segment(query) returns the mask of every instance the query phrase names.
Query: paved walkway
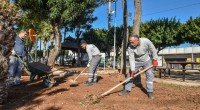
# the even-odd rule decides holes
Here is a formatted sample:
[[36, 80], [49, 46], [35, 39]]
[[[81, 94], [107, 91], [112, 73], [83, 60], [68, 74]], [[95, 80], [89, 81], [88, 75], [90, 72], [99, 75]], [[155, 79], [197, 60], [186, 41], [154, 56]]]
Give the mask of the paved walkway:
[[185, 82], [179, 80], [169, 79], [165, 79], [155, 78], [154, 81], [156, 82], [170, 84], [178, 85], [185, 86], [199, 87], [200, 87], [200, 82], [199, 81], [195, 81], [185, 80]]
[[162, 78], [159, 78], [158, 74], [159, 73], [155, 72], [155, 81], [158, 82], [170, 84], [172, 84], [184, 86], [189, 86], [200, 87], [200, 72], [198, 71], [188, 71], [186, 72], [185, 81], [182, 80], [182, 75], [181, 71], [172, 71], [169, 79], [168, 75], [165, 79], [163, 75]]
[[[177, 71], [175, 72], [171, 72], [171, 77], [169, 78], [170, 77], [163, 78], [165, 77], [160, 78], [159, 79], [158, 74], [155, 70], [154, 74], [155, 72], [155, 77], [154, 81], [161, 83], [172, 84], [176, 85], [187, 86], [200, 87], [200, 72], [198, 71], [187, 71], [186, 73], [186, 77], [184, 82], [183, 83], [182, 76], [181, 72]], [[117, 70], [113, 71], [115, 70], [104, 70], [106, 71], [101, 70], [100, 69], [99, 74], [105, 74], [118, 73], [118, 71]], [[142, 77], [145, 78], [145, 76], [143, 73]]]

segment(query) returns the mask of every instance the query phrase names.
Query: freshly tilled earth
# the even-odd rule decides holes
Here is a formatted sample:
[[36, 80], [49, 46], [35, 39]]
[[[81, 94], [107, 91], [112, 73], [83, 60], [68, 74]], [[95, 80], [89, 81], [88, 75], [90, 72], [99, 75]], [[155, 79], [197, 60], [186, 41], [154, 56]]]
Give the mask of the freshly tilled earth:
[[2, 110], [200, 110], [200, 87], [189, 87], [173, 85], [166, 84], [154, 82], [154, 92], [156, 99], [152, 100], [148, 98], [145, 91], [146, 85], [145, 77], [142, 81], [144, 88], [140, 88], [136, 87], [133, 88], [130, 94], [123, 96], [118, 95], [119, 91], [123, 90], [123, 85], [113, 91], [107, 96], [98, 100], [99, 96], [106, 91], [119, 83], [125, 79], [124, 75], [116, 74], [103, 74], [99, 75], [99, 81], [97, 84], [90, 86], [86, 86], [83, 84], [87, 79], [87, 75], [80, 76], [77, 80], [79, 84], [76, 86], [70, 86], [71, 84], [68, 80], [73, 79], [77, 76], [71, 76], [63, 77], [59, 76], [55, 77], [56, 83], [52, 88], [46, 88], [43, 84], [42, 79], [33, 81], [35, 82], [28, 83], [29, 77], [24, 75], [21, 80], [27, 85], [24, 87], [17, 87], [9, 88], [9, 95], [8, 100], [6, 104], [2, 106]]

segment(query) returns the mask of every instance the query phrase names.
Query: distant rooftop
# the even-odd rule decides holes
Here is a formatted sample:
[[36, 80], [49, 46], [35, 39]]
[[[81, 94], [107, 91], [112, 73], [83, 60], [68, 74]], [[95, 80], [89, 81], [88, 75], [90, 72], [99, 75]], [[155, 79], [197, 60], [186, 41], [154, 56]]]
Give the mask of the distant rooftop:
[[167, 48], [162, 50], [157, 54], [161, 55], [172, 54], [183, 54], [196, 53], [200, 53], [200, 47], [199, 46], [197, 47], [192, 47], [178, 48]]

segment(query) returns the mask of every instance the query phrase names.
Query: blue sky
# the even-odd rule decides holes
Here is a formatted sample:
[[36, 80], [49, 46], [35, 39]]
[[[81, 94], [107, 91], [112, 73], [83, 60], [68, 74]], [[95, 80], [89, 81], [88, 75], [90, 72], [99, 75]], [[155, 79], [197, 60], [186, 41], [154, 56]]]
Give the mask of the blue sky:
[[[169, 18], [176, 17], [176, 19], [182, 21], [180, 22], [184, 23], [191, 17], [195, 18], [199, 16], [200, 16], [200, 0], [141, 0], [142, 6], [142, 15], [141, 22], [150, 21], [151, 19], [155, 20], [161, 18]], [[98, 7], [93, 14], [99, 18], [92, 24], [93, 28], [103, 28], [107, 29], [108, 24], [107, 20], [108, 22], [107, 16], [108, 4]], [[121, 26], [123, 23], [123, 17], [122, 4], [122, 0], [117, 0], [116, 17], [116, 22], [117, 26]], [[127, 0], [127, 7], [129, 16], [128, 19], [128, 25], [132, 25], [134, 14], [134, 0]], [[187, 47], [192, 45], [188, 44], [184, 43], [186, 44], [182, 44], [179, 46], [177, 47]], [[112, 20], [111, 25], [114, 26], [114, 13], [112, 16]], [[116, 10], [113, 8], [115, 8], [114, 3], [112, 3], [112, 10]], [[193, 45], [196, 46], [198, 45]]]
[[[200, 16], [200, 7], [200, 0], [141, 0], [142, 4], [142, 22], [148, 21], [152, 19], [154, 20], [165, 17], [168, 18], [176, 17], [178, 19], [183, 23], [185, 23], [189, 18], [191, 15], [194, 19], [195, 18], [198, 16]], [[93, 24], [93, 28], [107, 28], [107, 23], [108, 19], [107, 18], [107, 14], [108, 4], [104, 5], [103, 5], [96, 9], [96, 10], [94, 13], [94, 15], [98, 17], [98, 21], [97, 19]], [[117, 26], [119, 26], [123, 24], [123, 17], [122, 4], [122, 0], [117, 0], [117, 14], [116, 16]], [[132, 23], [134, 15], [134, 0], [127, 0], [127, 6], [129, 15], [133, 15], [128, 17], [128, 24], [131, 25], [132, 25]], [[113, 18], [111, 25], [114, 25], [114, 15], [113, 13], [112, 20]], [[115, 8], [114, 3], [112, 5], [112, 11]]]
[[[168, 18], [170, 18], [175, 17], [183, 23], [185, 23], [191, 16], [194, 18], [200, 16], [200, 0], [141, 0], [142, 4], [142, 16], [141, 21], [143, 22], [148, 21], [152, 19], [154, 20], [165, 17]], [[107, 13], [108, 7], [108, 3], [97, 8], [94, 13], [94, 17], [95, 16], [99, 18], [92, 24], [92, 28], [103, 28], [107, 29], [108, 23]], [[123, 23], [123, 17], [122, 4], [122, 0], [117, 0], [116, 17], [116, 22], [117, 26], [121, 26]], [[132, 25], [132, 23], [134, 15], [134, 0], [127, 0], [127, 4], [128, 14], [132, 16], [129, 16], [128, 19], [128, 24], [131, 25]], [[181, 45], [177, 47], [185, 47], [192, 46], [189, 44], [181, 44]], [[112, 20], [111, 25], [114, 26], [114, 14], [112, 14]], [[74, 33], [68, 33], [67, 36], [72, 35], [70, 36], [75, 37]], [[114, 10], [115, 6], [113, 2], [112, 5], [112, 10]]]

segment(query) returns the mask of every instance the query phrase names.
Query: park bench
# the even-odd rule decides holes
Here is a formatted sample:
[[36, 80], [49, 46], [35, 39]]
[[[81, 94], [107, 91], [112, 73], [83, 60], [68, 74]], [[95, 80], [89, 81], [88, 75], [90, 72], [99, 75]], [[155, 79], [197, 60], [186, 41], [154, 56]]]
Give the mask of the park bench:
[[[162, 67], [158, 67], [155, 69], [157, 69], [159, 74], [159, 78], [163, 77], [162, 76], [162, 71], [164, 73], [164, 77], [165, 79], [167, 72], [169, 76], [170, 78], [170, 70], [181, 70], [182, 72], [183, 77], [183, 81], [185, 81], [185, 71], [190, 70], [196, 70], [200, 71], [200, 69], [190, 69], [176, 68]], [[169, 71], [167, 71], [167, 70], [168, 70]]]
[[[169, 66], [165, 67], [157, 67], [157, 68], [159, 72], [159, 76], [161, 79], [161, 74], [163, 70], [164, 72], [164, 77], [166, 74], [166, 70], [168, 70], [168, 74], [170, 78], [170, 70], [181, 70], [182, 72], [183, 77], [183, 81], [185, 81], [185, 71], [188, 70], [199, 70], [200, 72], [200, 69], [193, 69], [195, 68], [188, 69], [184, 68], [187, 66], [185, 65], [191, 64], [192, 66], [195, 65], [200, 65], [200, 63], [198, 62], [179, 62], [176, 61], [172, 62], [168, 62]], [[173, 65], [174, 64], [178, 64], [182, 66], [182, 68], [173, 68], [172, 64]]]

